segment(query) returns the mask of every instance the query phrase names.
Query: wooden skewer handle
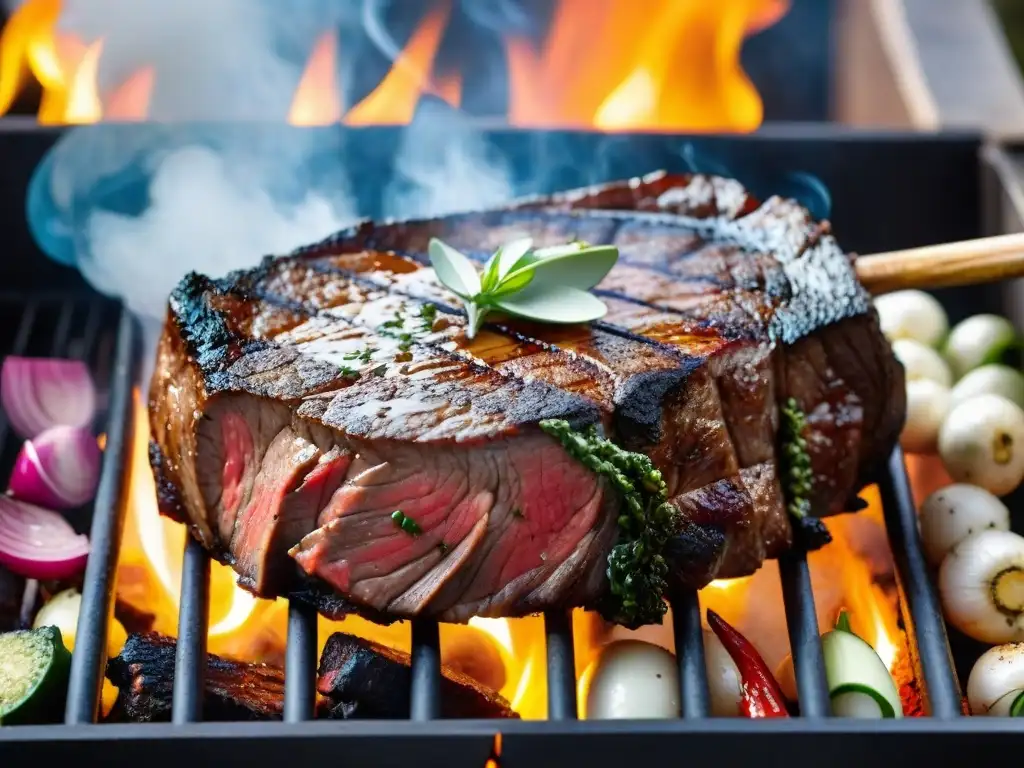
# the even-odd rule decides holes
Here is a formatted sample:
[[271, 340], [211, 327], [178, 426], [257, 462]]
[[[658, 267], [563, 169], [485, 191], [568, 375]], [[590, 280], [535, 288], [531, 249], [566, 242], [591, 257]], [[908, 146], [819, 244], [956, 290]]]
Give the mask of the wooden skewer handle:
[[1024, 233], [1018, 233], [857, 257], [855, 266], [858, 277], [869, 291], [876, 295], [909, 288], [928, 289], [998, 281], [1011, 278], [1024, 277]]

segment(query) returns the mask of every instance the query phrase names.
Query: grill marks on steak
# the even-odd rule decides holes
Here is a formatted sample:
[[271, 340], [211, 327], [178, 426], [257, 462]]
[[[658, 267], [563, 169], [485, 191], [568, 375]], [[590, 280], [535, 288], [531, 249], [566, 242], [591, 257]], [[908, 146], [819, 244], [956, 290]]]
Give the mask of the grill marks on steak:
[[[197, 535], [242, 570], [248, 587], [272, 595], [289, 582], [289, 566], [276, 573], [271, 565], [288, 547], [304, 571], [325, 580], [365, 607], [407, 616], [422, 612], [457, 621], [475, 614], [516, 615], [564, 604], [589, 604], [604, 588], [605, 557], [617, 535], [612, 496], [532, 425], [547, 415], [564, 414], [582, 424], [599, 420], [628, 448], [648, 452], [670, 480], [680, 528], [667, 547], [675, 586], [699, 586], [715, 576], [745, 575], [789, 546], [792, 535], [777, 474], [778, 404], [794, 396], [809, 415], [812, 464], [819, 479], [813, 512], [838, 511], [890, 450], [902, 423], [902, 372], [881, 336], [850, 264], [827, 231], [795, 204], [773, 199], [759, 207], [733, 181], [661, 177], [542, 204], [546, 207], [613, 204], [682, 211], [686, 217], [595, 211], [517, 210], [380, 226], [364, 225], [298, 254], [215, 284], [193, 276], [178, 290], [153, 387], [163, 392], [185, 381], [189, 392], [152, 404], [161, 487], [180, 489], [169, 511], [187, 515]], [[589, 327], [537, 327], [517, 322], [490, 326], [467, 343], [457, 303], [424, 267], [427, 242], [436, 235], [482, 259], [490, 248], [525, 233], [541, 246], [576, 238], [617, 244], [624, 257], [598, 289], [610, 308], [606, 319]], [[441, 309], [431, 329], [417, 329], [410, 350], [395, 339], [412, 331], [425, 301]], [[400, 530], [390, 517], [395, 508], [417, 522], [416, 536]], [[233, 412], [246, 423], [252, 448], [230, 417]], [[362, 367], [358, 382], [341, 373], [347, 367]], [[218, 474], [207, 476], [195, 468], [212, 463]]]
[[[429, 602], [432, 615], [460, 621], [472, 615], [530, 613], [556, 602], [593, 601], [602, 587], [603, 561], [615, 535], [614, 497], [601, 480], [569, 457], [558, 443], [534, 426], [544, 418], [566, 418], [578, 424], [592, 423], [599, 415], [592, 403], [542, 383], [501, 375], [425, 342], [412, 344], [401, 361], [388, 357], [389, 337], [338, 318], [309, 318], [301, 325], [298, 310], [248, 301], [205, 283], [202, 295], [176, 299], [200, 301], [221, 314], [225, 342], [238, 348], [217, 356], [213, 370], [191, 370], [204, 384], [194, 393], [190, 444], [196, 446], [169, 470], [196, 480], [183, 494], [191, 522], [201, 528], [242, 575], [242, 584], [261, 594], [274, 594], [290, 586], [284, 552], [291, 548], [298, 564], [366, 607], [412, 616]], [[363, 376], [314, 377], [315, 386], [305, 386], [296, 370], [341, 370], [331, 354], [347, 360], [352, 350], [377, 350], [353, 364], [364, 366]], [[421, 528], [413, 535], [397, 526], [391, 516], [399, 508]], [[261, 339], [252, 333], [257, 325], [274, 333]], [[150, 401], [158, 413], [166, 401], [161, 398]], [[277, 374], [291, 383], [273, 384]], [[191, 358], [202, 365], [202, 351]]]
[[[623, 257], [598, 289], [609, 303], [633, 304], [634, 308], [614, 307], [601, 324], [671, 345], [694, 344], [694, 329], [703, 330], [710, 344], [704, 354], [716, 360], [715, 384], [721, 393], [741, 394], [755, 376], [762, 391], [745, 414], [735, 407], [743, 398], [733, 398], [723, 411], [733, 443], [747, 445], [753, 429], [752, 454], [767, 442], [775, 443], [778, 405], [792, 396], [811, 417], [809, 430], [812, 464], [823, 481], [814, 500], [815, 515], [842, 511], [855, 484], [844, 474], [851, 463], [846, 457], [851, 446], [861, 446], [854, 474], [857, 484], [868, 483], [898, 434], [904, 409], [901, 392], [902, 371], [876, 329], [867, 294], [857, 281], [849, 258], [839, 248], [825, 223], [816, 223], [798, 204], [775, 197], [757, 207], [731, 183], [696, 177], [629, 183], [629, 196], [646, 200], [649, 208], [665, 207], [708, 218], [627, 214], [620, 211], [569, 211], [559, 215], [548, 210], [493, 211], [375, 227], [366, 224], [303, 252], [309, 258], [362, 249], [395, 249], [421, 260], [430, 237], [437, 236], [481, 259], [490, 248], [514, 237], [531, 236], [541, 246], [574, 238], [617, 244]], [[758, 483], [748, 494], [757, 501], [763, 520], [754, 529], [773, 530], [774, 553], [789, 541], [772, 452], [762, 461], [744, 456], [742, 482]], [[804, 337], [827, 332], [847, 338], [859, 336], [874, 360], [876, 375], [860, 373], [849, 354], [843, 359], [856, 383], [847, 382], [827, 353], [824, 362], [806, 359], [815, 345], [799, 343]], [[761, 348], [753, 376], [749, 364], [727, 362], [744, 342]], [[866, 402], [872, 405], [871, 434], [860, 420]], [[812, 376], [788, 375], [790, 369], [813, 371]], [[841, 463], [840, 478], [824, 476]], [[570, 194], [560, 205], [573, 207]], [[728, 563], [722, 575], [734, 573]]]
[[[482, 331], [473, 342], [465, 340], [463, 316], [444, 313], [432, 340], [504, 373], [541, 380], [587, 395], [608, 413], [614, 433], [629, 449], [645, 451], [665, 474], [671, 493], [684, 494], [725, 477], [734, 479], [736, 505], [713, 521], [707, 516], [691, 524], [683, 522], [691, 506], [681, 501], [681, 536], [695, 538], [688, 545], [692, 550], [698, 543], [715, 548], [699, 558], [711, 568], [692, 583], [705, 584], [724, 566], [727, 573], [748, 572], [765, 558], [762, 530], [771, 514], [777, 518], [774, 529], [789, 531], [779, 491], [772, 509], [754, 507], [771, 501], [759, 486], [757, 499], [748, 491], [713, 380], [701, 364], [714, 350], [744, 347], [700, 329], [683, 327], [676, 316], [664, 315], [665, 326], [673, 329], [669, 344], [653, 344], [618, 327], [612, 332], [599, 328], [576, 327], [566, 328], [537, 327], [519, 323]], [[415, 317], [426, 298], [448, 305], [457, 302], [436, 282], [432, 271], [396, 255], [361, 253], [321, 259], [309, 264], [278, 262], [259, 280], [245, 285], [246, 290], [333, 313], [369, 327], [378, 327], [398, 316]], [[321, 315], [287, 334], [292, 340], [306, 339], [310, 327], [330, 326], [330, 321]], [[307, 349], [330, 360], [338, 355], [328, 345]], [[771, 538], [775, 553], [788, 544], [788, 536]], [[722, 352], [709, 368], [719, 370], [731, 356]], [[707, 536], [694, 529], [712, 526], [719, 535]], [[653, 414], [661, 418], [643, 430], [641, 424]], [[383, 291], [399, 290], [407, 299]], [[740, 357], [737, 364], [747, 364], [747, 357]]]

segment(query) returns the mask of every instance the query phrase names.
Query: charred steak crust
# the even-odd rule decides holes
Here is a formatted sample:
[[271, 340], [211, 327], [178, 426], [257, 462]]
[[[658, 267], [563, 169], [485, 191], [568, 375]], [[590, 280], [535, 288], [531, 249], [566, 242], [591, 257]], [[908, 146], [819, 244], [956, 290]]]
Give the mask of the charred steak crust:
[[[808, 416], [807, 443], [816, 485], [810, 507], [814, 516], [840, 512], [860, 486], [870, 481], [898, 438], [904, 411], [902, 371], [881, 335], [868, 295], [827, 227], [790, 200], [755, 201], [737, 182], [709, 177], [662, 175], [522, 202], [510, 209], [383, 225], [364, 223], [308, 248], [218, 281], [190, 274], [174, 293], [151, 393], [152, 455], [164, 513], [187, 518], [196, 537], [239, 569], [239, 547], [248, 547], [242, 582], [261, 594], [300, 593], [334, 616], [353, 604], [382, 618], [426, 612], [450, 621], [474, 615], [517, 615], [559, 605], [592, 604], [605, 588], [602, 560], [616, 540], [614, 498], [597, 487], [568, 496], [591, 496], [583, 511], [563, 510], [569, 475], [546, 443], [521, 442], [543, 418], [568, 418], [580, 426], [600, 421], [625, 447], [647, 453], [666, 477], [677, 516], [677, 534], [665, 545], [673, 588], [694, 588], [713, 578], [748, 574], [794, 541], [778, 473], [779, 405], [793, 398]], [[479, 258], [509, 238], [526, 234], [541, 246], [576, 238], [617, 245], [623, 258], [597, 290], [610, 306], [607, 318], [587, 328], [532, 327], [523, 323], [489, 324], [473, 344], [465, 342], [459, 305], [425, 270], [427, 242], [435, 235]], [[264, 564], [302, 529], [309, 533], [291, 552], [309, 576], [289, 581]], [[381, 515], [398, 501], [417, 510], [411, 544]], [[512, 500], [486, 468], [493, 460], [505, 479], [527, 471], [514, 493], [538, 492]], [[440, 395], [455, 406], [432, 422], [413, 403]], [[407, 315], [428, 306], [441, 314], [431, 328], [412, 332]], [[416, 490], [412, 479], [448, 476], [454, 467], [455, 486], [436, 480]], [[562, 530], [573, 532], [552, 563], [549, 558]], [[406, 451], [424, 440], [435, 447], [432, 454]], [[345, 595], [328, 601], [321, 578]], [[468, 439], [454, 425], [456, 417], [474, 426]], [[445, 515], [435, 509], [439, 498], [451, 499]], [[383, 322], [385, 308], [405, 323]], [[456, 537], [435, 529], [437, 516]], [[275, 471], [257, 467], [271, 455]], [[275, 534], [256, 536], [263, 524]]]

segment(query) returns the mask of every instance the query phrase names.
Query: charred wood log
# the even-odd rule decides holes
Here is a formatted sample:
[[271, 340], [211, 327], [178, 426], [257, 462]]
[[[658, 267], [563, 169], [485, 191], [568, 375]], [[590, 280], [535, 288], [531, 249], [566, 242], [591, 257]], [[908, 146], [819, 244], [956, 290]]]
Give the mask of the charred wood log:
[[[336, 633], [327, 640], [320, 662], [317, 690], [333, 702], [332, 717], [348, 719], [406, 719], [410, 714], [411, 667], [408, 654], [344, 633]], [[505, 699], [462, 673], [443, 666], [440, 694], [443, 718], [519, 718]]]

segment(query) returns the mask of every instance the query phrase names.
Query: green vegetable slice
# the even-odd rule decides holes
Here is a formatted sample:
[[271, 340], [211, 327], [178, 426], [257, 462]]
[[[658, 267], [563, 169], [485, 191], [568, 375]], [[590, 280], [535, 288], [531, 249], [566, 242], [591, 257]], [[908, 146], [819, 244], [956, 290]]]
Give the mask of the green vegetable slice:
[[1012, 717], [1024, 717], [1024, 693], [1020, 693], [1012, 703], [1009, 710], [1009, 715]]
[[837, 697], [841, 700], [849, 700], [843, 695], [857, 693], [867, 695], [876, 702], [883, 718], [902, 718], [902, 703], [891, 675], [871, 645], [850, 632], [837, 629], [822, 636], [822, 646], [830, 695], [835, 704]]
[[59, 722], [63, 715], [72, 654], [65, 648], [59, 628], [51, 626], [31, 630], [14, 632], [0, 635], [0, 723], [5, 725], [18, 724], [35, 724]]

